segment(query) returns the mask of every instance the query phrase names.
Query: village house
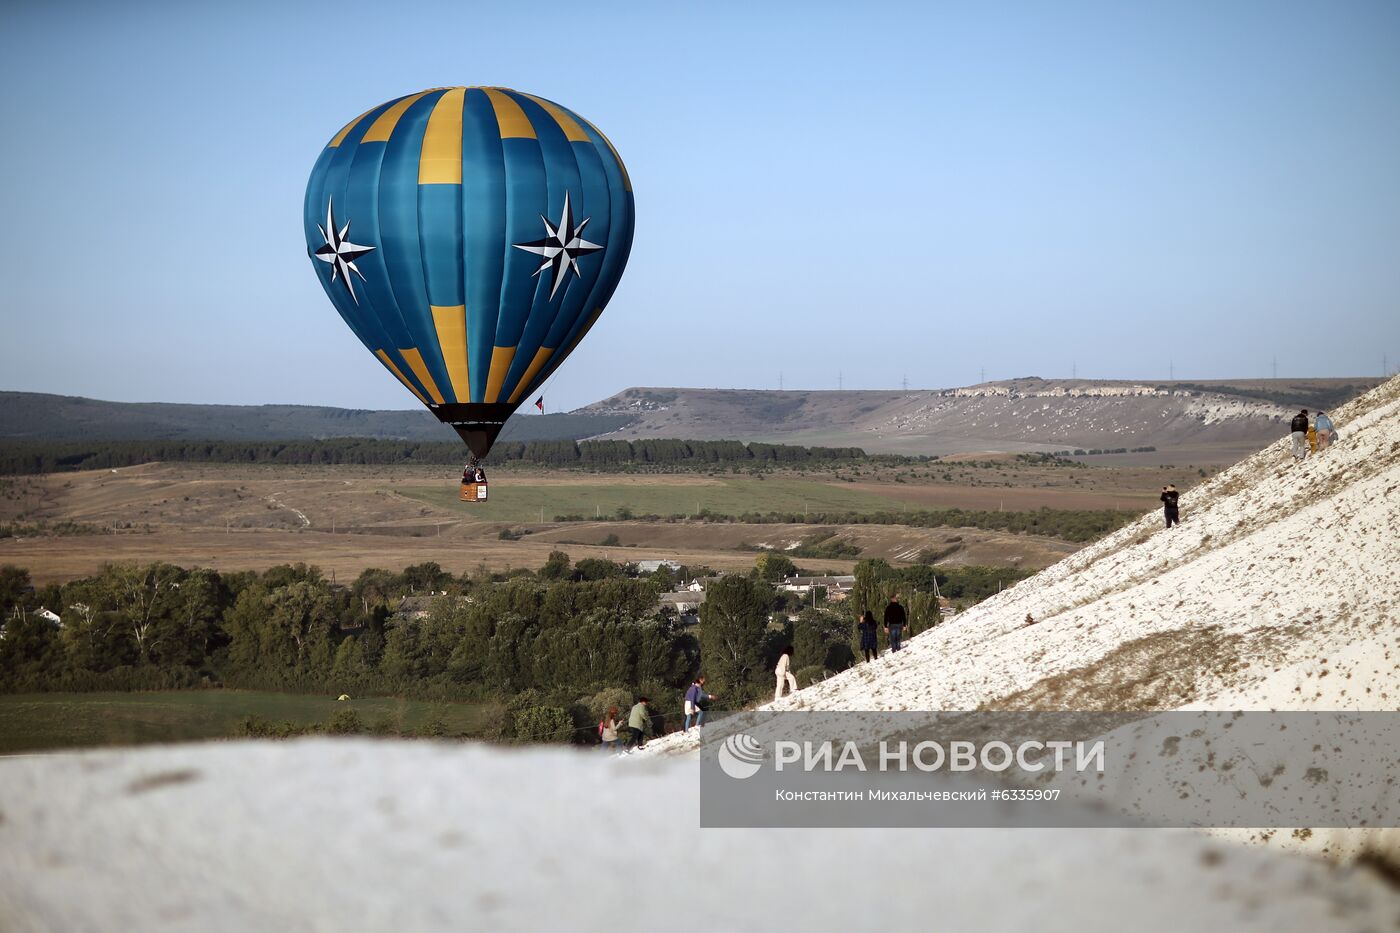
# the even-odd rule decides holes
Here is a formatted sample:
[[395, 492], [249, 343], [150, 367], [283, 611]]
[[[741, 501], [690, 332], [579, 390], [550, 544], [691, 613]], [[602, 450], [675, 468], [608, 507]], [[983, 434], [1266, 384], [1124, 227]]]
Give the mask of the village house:
[[799, 576], [787, 577], [776, 587], [780, 590], [805, 596], [810, 594], [814, 588], [825, 588], [828, 601], [841, 601], [847, 598], [855, 583], [855, 577], [851, 575], [832, 575], [830, 576]]
[[678, 591], [661, 594], [658, 601], [658, 609], [663, 610], [670, 609], [681, 624], [686, 625], [698, 624], [699, 620], [698, 614], [700, 605], [704, 602], [706, 595], [702, 587], [695, 589], [683, 589]]
[[[394, 608], [393, 615], [404, 618], [419, 620], [427, 617], [435, 600], [448, 595], [445, 591], [439, 592], [434, 591], [426, 595], [411, 595], [402, 597]], [[463, 603], [470, 601], [465, 597], [458, 597], [457, 601]]]
[[679, 571], [681, 566], [679, 562], [674, 560], [643, 560], [636, 563], [638, 573], [643, 574], [649, 574], [654, 573], [663, 567], [673, 572]]

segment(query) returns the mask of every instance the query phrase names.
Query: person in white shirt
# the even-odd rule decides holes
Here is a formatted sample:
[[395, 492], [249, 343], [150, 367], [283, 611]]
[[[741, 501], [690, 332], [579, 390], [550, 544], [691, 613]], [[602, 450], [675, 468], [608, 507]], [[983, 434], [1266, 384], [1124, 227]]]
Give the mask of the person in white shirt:
[[776, 679], [775, 702], [782, 698], [785, 681], [789, 689], [789, 694], [795, 693], [798, 687], [795, 677], [790, 669], [794, 650], [793, 646], [787, 645], [781, 654], [775, 671]]
[[618, 707], [614, 706], [609, 708], [599, 725], [600, 742], [603, 749], [610, 751], [617, 751], [621, 749], [621, 744], [618, 733], [621, 724], [618, 719], [619, 711]]

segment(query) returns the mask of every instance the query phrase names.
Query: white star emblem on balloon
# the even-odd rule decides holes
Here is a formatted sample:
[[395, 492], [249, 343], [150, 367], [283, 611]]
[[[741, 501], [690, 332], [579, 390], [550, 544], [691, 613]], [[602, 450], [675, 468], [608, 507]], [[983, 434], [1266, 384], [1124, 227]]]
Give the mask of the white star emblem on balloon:
[[583, 240], [581, 234], [591, 218], [585, 218], [575, 228], [573, 221], [569, 195], [566, 191], [561, 219], [557, 227], [541, 214], [547, 235], [543, 239], [521, 244], [512, 244], [517, 248], [543, 257], [544, 261], [534, 274], [538, 275], [547, 269], [552, 269], [553, 280], [550, 295], [552, 300], [571, 268], [575, 276], [581, 276], [576, 258], [603, 250], [602, 245]]
[[355, 264], [355, 260], [376, 248], [374, 247], [355, 244], [348, 240], [349, 220], [338, 231], [333, 217], [332, 202], [328, 199], [327, 216], [325, 227], [318, 224], [318, 229], [325, 241], [324, 245], [316, 249], [314, 256], [332, 266], [332, 281], [342, 277], [353, 300], [358, 303], [350, 276], [352, 271], [365, 282], [365, 277]]

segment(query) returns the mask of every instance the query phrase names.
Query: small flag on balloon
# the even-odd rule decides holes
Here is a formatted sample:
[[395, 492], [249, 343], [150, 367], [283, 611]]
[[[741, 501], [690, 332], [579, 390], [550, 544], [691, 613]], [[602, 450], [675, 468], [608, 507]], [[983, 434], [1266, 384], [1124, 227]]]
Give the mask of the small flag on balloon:
[[539, 410], [542, 415], [544, 412], [544, 399], [542, 395], [533, 403]]

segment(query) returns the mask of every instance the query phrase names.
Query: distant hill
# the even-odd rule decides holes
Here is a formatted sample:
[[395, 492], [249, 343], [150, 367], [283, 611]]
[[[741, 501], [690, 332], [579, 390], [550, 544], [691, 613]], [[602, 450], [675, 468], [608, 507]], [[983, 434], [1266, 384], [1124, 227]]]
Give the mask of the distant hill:
[[[858, 447], [873, 453], [944, 455], [971, 452], [1016, 452], [1159, 447], [1198, 457], [1187, 462], [1228, 462], [1278, 436], [1297, 407], [1333, 408], [1380, 383], [1379, 379], [1254, 380], [1163, 383], [1025, 378], [956, 389], [896, 391], [800, 391], [633, 388], [571, 413], [512, 417], [501, 437], [505, 441], [665, 438], [756, 441], [806, 446]], [[195, 440], [257, 441], [350, 438], [456, 442], [456, 434], [424, 410], [368, 410], [292, 405], [243, 406], [113, 402], [38, 393], [0, 392], [0, 442]]]
[[942, 455], [976, 451], [1050, 451], [1079, 448], [1115, 449], [1148, 446], [1232, 451], [1227, 461], [1278, 436], [1283, 422], [1300, 407], [1334, 408], [1382, 382], [1376, 378], [1250, 380], [1198, 382], [1139, 382], [1023, 378], [957, 389], [893, 391], [800, 391], [632, 388], [579, 411], [633, 418], [610, 436], [621, 438], [678, 437], [701, 439], [732, 438], [794, 444], [860, 447], [871, 452]]
[[[282, 440], [356, 437], [424, 441], [456, 441], [456, 433], [423, 410], [367, 410], [291, 405], [238, 406], [167, 403], [122, 403], [40, 393], [0, 392], [0, 441], [99, 440]], [[571, 413], [536, 416], [515, 416], [507, 424], [501, 440], [576, 440], [618, 429], [633, 419], [621, 414]]]

